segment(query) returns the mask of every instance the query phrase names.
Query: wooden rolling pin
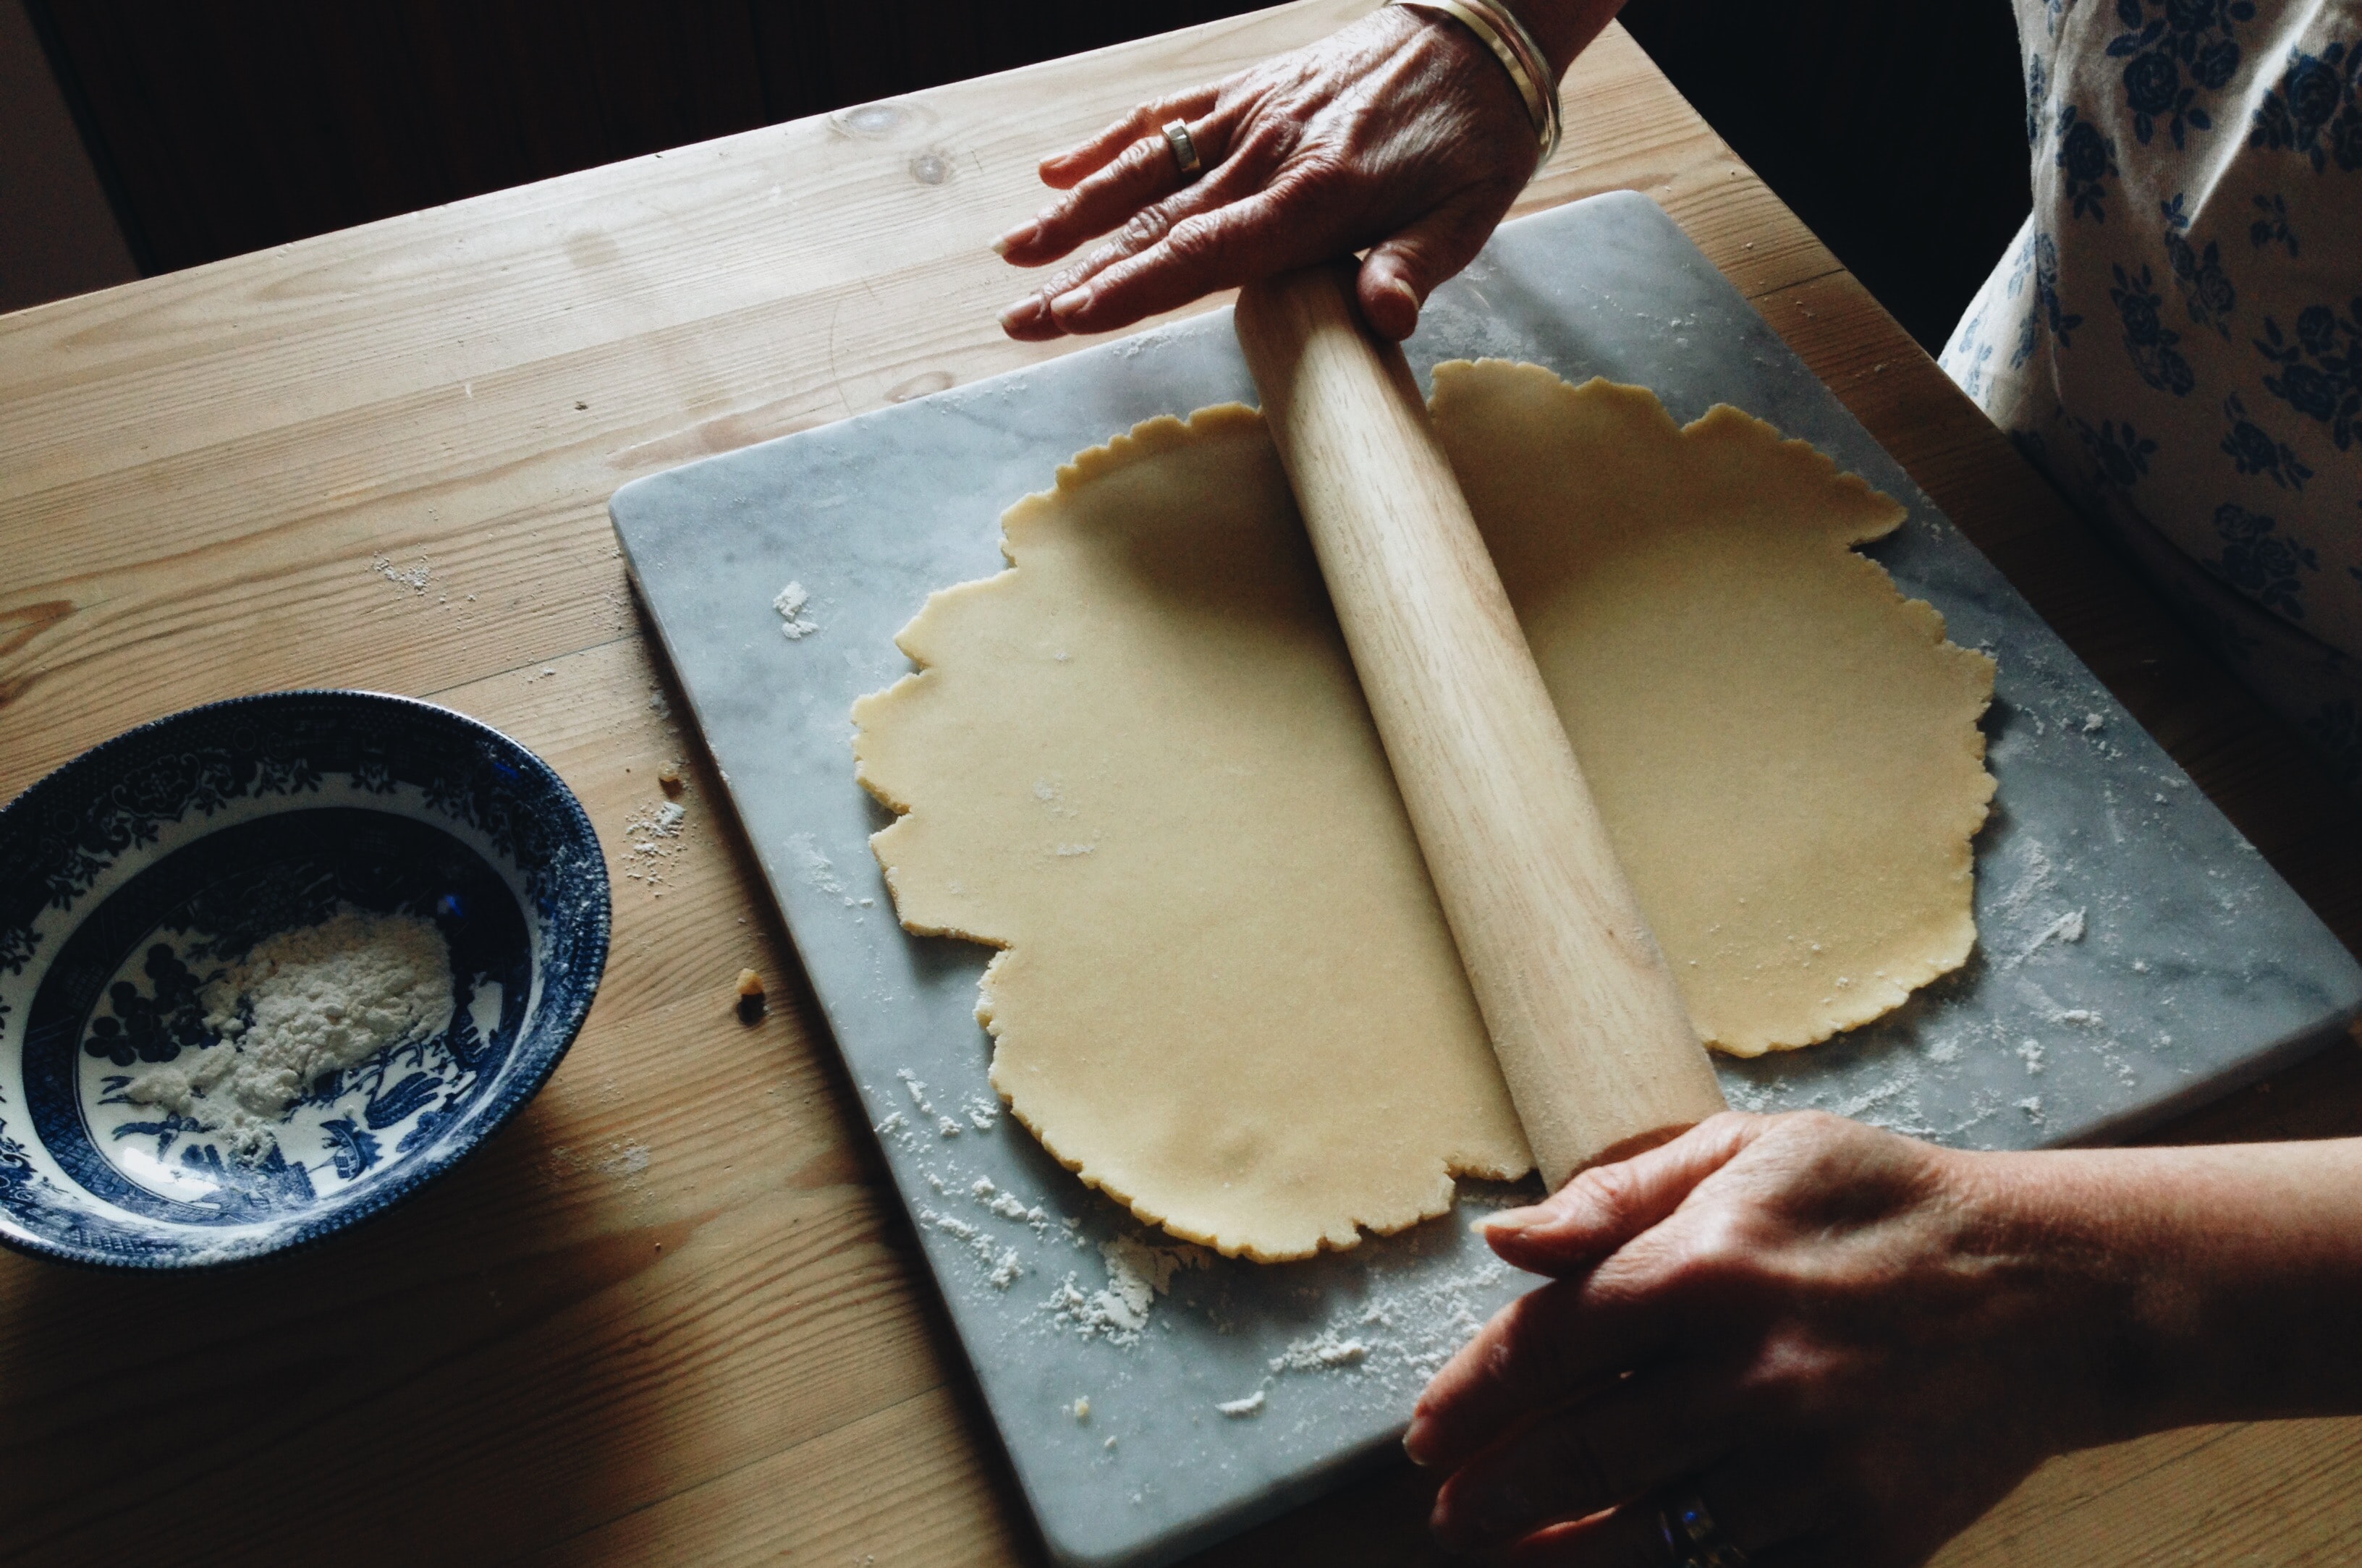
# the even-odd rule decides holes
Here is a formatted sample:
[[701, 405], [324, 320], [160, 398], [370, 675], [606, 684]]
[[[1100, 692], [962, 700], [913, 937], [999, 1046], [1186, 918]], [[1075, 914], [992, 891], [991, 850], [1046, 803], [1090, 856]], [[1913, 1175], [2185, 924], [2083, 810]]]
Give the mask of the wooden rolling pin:
[[1399, 347], [1373, 338], [1352, 302], [1353, 267], [1339, 262], [1247, 286], [1236, 303], [1236, 329], [1408, 815], [1530, 1146], [1551, 1190], [1585, 1166], [1640, 1151], [1726, 1107], [1671, 974], [1618, 864], [1558, 716]]

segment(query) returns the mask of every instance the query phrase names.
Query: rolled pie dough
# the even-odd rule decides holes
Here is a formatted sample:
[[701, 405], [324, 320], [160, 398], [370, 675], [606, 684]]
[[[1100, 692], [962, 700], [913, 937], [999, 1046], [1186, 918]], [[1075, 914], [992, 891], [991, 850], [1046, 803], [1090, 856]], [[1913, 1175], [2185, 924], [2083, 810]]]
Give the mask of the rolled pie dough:
[[[855, 706], [859, 780], [900, 816], [873, 841], [905, 926], [996, 945], [977, 1011], [994, 1037], [993, 1085], [1054, 1155], [1149, 1221], [1231, 1254], [1276, 1262], [1401, 1229], [1449, 1209], [1454, 1175], [1513, 1177], [1531, 1165], [1275, 455], [1255, 413], [1234, 405], [1149, 422], [1076, 459], [1003, 517], [1010, 571], [935, 593], [898, 640], [921, 670]], [[1874, 1017], [1965, 958], [1973, 944], [1970, 844], [1992, 791], [1977, 723], [1992, 693], [1992, 661], [1944, 641], [1941, 619], [1849, 547], [1892, 531], [1904, 513], [1812, 449], [1727, 406], [1681, 429], [1648, 392], [1489, 360], [1437, 368], [1434, 416], [1635, 888], [1705, 1039], [1739, 1055], [1805, 1044]]]

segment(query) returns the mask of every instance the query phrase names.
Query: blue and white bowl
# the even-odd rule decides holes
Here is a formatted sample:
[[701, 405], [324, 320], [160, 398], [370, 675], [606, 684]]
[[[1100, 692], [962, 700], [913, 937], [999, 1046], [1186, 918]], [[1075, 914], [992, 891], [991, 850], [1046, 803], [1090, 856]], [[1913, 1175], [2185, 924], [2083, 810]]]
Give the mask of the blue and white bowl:
[[[601, 847], [579, 802], [548, 765], [495, 730], [449, 710], [399, 697], [351, 691], [301, 691], [248, 697], [197, 708], [141, 726], [83, 754], [0, 811], [0, 1243], [87, 1264], [171, 1269], [239, 1261], [315, 1240], [387, 1208], [458, 1161], [517, 1111], [543, 1085], [579, 1028], [602, 973], [609, 942], [610, 892]], [[133, 1073], [214, 1043], [197, 993], [204, 978], [274, 933], [317, 924], [342, 908], [431, 918], [451, 953], [455, 999], [448, 1028], [321, 1078], [291, 1105], [265, 1147], [237, 1150], [197, 1121], [127, 1097]]]

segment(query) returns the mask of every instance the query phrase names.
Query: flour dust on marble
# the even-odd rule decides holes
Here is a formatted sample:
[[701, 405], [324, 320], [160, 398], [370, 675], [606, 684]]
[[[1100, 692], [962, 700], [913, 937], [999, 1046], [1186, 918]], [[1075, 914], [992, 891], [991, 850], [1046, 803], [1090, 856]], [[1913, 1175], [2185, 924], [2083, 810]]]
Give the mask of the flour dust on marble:
[[[1021, 1320], [1028, 1332], [1098, 1346], [1122, 1358], [1136, 1357], [1175, 1331], [1177, 1314], [1224, 1339], [1268, 1330], [1266, 1288], [1303, 1265], [1240, 1263], [1139, 1224], [1113, 1202], [1083, 1191], [1085, 1213], [1067, 1212], [1056, 1198], [1020, 1193], [961, 1159], [967, 1140], [994, 1137], [1004, 1123], [998, 1102], [978, 1094], [955, 1098], [903, 1067], [881, 1098], [903, 1100], [872, 1129], [916, 1165], [931, 1196], [914, 1207], [920, 1227], [947, 1240], [969, 1260], [969, 1275], [995, 1295], [1041, 1292]], [[1233, 1420], [1288, 1411], [1290, 1384], [1309, 1377], [1357, 1392], [1370, 1408], [1406, 1411], [1428, 1381], [1518, 1287], [1519, 1275], [1491, 1259], [1448, 1273], [1421, 1268], [1416, 1256], [1378, 1264], [1373, 1245], [1370, 1278], [1357, 1299], [1330, 1302], [1324, 1319], [1292, 1335], [1222, 1398], [1208, 1400], [1213, 1414]], [[1453, 1216], [1429, 1225], [1466, 1225], [1473, 1216], [1533, 1201], [1530, 1187], [1467, 1183]], [[1319, 1313], [1327, 1293], [1302, 1286], [1294, 1305]], [[1090, 1419], [1089, 1395], [1065, 1406], [1079, 1422]], [[1260, 1288], [1243, 1294], [1237, 1286], [1244, 1274]]]

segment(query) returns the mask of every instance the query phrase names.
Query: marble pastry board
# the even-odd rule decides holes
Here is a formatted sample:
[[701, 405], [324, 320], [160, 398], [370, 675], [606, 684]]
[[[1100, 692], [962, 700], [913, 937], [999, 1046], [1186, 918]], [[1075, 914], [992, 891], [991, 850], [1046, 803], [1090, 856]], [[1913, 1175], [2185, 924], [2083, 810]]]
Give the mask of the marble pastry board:
[[[1305, 1500], [1385, 1455], [1426, 1376], [1524, 1282], [1492, 1263], [1465, 1221], [1518, 1189], [1465, 1191], [1461, 1213], [1347, 1253], [1279, 1267], [1142, 1251], [1161, 1241], [1054, 1162], [999, 1106], [985, 1078], [989, 1043], [972, 1015], [984, 948], [901, 932], [866, 840], [889, 819], [853, 781], [849, 705], [910, 668], [891, 640], [932, 590], [999, 570], [998, 514], [1072, 455], [1151, 416], [1256, 396], [1224, 311], [633, 482], [611, 508], [635, 582], [787, 922], [1052, 1557], [1066, 1563], [1164, 1563]], [[1909, 522], [1869, 552], [1946, 615], [1952, 638], [1996, 655], [1999, 691], [1986, 725], [1999, 796], [1977, 847], [1979, 955], [1882, 1021], [1807, 1052], [1717, 1064], [1730, 1102], [1749, 1110], [1818, 1107], [1961, 1147], [2012, 1148], [2115, 1136], [2222, 1093], [2331, 1038], [2362, 1001], [2362, 972], [2332, 935], [1652, 202], [1613, 193], [1507, 225], [1469, 271], [1437, 293], [1407, 350], [1422, 379], [1438, 359], [1497, 356], [1650, 386], [1684, 421], [1727, 401], [1809, 440], [1910, 508]], [[791, 580], [810, 595], [791, 639], [772, 600]], [[1167, 1283], [1138, 1314], [1143, 1275]]]

